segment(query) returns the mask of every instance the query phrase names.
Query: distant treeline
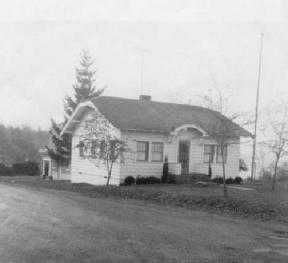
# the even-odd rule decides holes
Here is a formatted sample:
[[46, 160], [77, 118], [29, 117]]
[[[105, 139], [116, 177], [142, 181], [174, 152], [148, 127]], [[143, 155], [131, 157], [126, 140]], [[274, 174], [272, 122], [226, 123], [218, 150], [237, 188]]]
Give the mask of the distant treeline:
[[5, 176], [24, 175], [33, 176], [40, 175], [40, 168], [38, 162], [32, 161], [26, 161], [28, 162], [15, 163], [11, 166], [5, 166], [4, 164], [0, 163], [0, 176]]
[[48, 131], [38, 130], [34, 130], [28, 127], [19, 128], [13, 127], [7, 127], [1, 124], [0, 125], [0, 163], [6, 166], [10, 166], [16, 163], [21, 163], [27, 161], [33, 161], [38, 162], [41, 160], [39, 152], [39, 149], [43, 147], [49, 143], [49, 136]]

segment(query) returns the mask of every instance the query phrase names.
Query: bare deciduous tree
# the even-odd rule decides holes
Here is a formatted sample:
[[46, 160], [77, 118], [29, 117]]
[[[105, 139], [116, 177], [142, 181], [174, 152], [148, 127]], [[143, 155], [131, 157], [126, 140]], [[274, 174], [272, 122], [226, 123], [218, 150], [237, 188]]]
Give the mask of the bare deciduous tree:
[[228, 89], [224, 87], [220, 88], [216, 81], [213, 81], [213, 87], [208, 89], [205, 93], [198, 95], [199, 99], [200, 97], [200, 102], [203, 106], [208, 108], [219, 112], [226, 115], [230, 114], [231, 107], [230, 103], [232, 96]]
[[89, 159], [98, 159], [102, 161], [105, 165], [107, 170], [107, 180], [106, 185], [109, 185], [111, 179], [113, 167], [116, 162], [120, 162], [120, 160], [123, 156], [124, 152], [128, 151], [128, 148], [125, 142], [120, 139], [116, 131], [106, 118], [105, 118], [99, 113], [94, 113], [91, 117], [85, 121], [84, 126], [84, 134], [80, 138], [80, 142], [78, 147], [82, 147], [85, 153], [83, 156]]
[[271, 132], [271, 139], [266, 141], [265, 143], [269, 150], [273, 153], [275, 157], [273, 173], [272, 180], [272, 190], [275, 190], [275, 186], [277, 177], [277, 171], [279, 163], [282, 157], [288, 155], [288, 108], [287, 104], [282, 102], [277, 108], [277, 109], [273, 114], [270, 119], [271, 124], [270, 128], [271, 128], [270, 134]]
[[213, 87], [208, 89], [205, 93], [198, 95], [200, 99], [200, 105], [209, 109], [214, 110], [224, 115], [233, 121], [244, 127], [244, 126], [249, 127], [254, 123], [254, 119], [250, 112], [239, 111], [235, 109], [235, 106], [233, 106], [233, 96], [228, 86], [221, 87], [214, 79], [213, 83]]
[[218, 124], [212, 126], [209, 130], [209, 135], [212, 139], [216, 141], [217, 147], [216, 151], [218, 151], [217, 154], [220, 153], [221, 159], [223, 178], [223, 193], [226, 198], [228, 195], [227, 187], [226, 182], [226, 163], [228, 147], [231, 145], [240, 143], [233, 134], [233, 127], [227, 124], [227, 120], [223, 120], [225, 118], [220, 116], [217, 118]]
[[258, 175], [262, 176], [263, 171], [264, 173], [265, 165], [265, 159], [267, 156], [269, 152], [269, 150], [263, 142], [260, 142], [258, 143], [259, 147], [257, 148], [256, 161], [257, 159], [258, 169], [260, 172], [260, 174]]

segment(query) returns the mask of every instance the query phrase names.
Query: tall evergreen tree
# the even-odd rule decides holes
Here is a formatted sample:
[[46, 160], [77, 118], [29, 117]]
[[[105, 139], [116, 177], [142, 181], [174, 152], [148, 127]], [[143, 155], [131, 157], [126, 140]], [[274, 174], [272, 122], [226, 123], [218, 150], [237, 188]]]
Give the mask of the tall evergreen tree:
[[51, 138], [53, 146], [51, 148], [47, 147], [50, 157], [58, 162], [69, 161], [71, 157], [71, 136], [67, 135], [60, 136], [61, 131], [63, 127], [67, 121], [67, 117], [71, 116], [73, 112], [76, 108], [78, 104], [84, 101], [100, 95], [105, 89], [96, 89], [95, 82], [95, 76], [96, 72], [93, 68], [93, 61], [87, 50], [82, 50], [80, 57], [80, 66], [75, 68], [76, 74], [76, 82], [73, 86], [74, 92], [74, 96], [66, 96], [64, 99], [64, 108], [66, 115], [63, 123], [57, 124], [53, 119], [50, 131]]
[[70, 136], [66, 134], [62, 136], [60, 136], [64, 123], [62, 124], [57, 124], [52, 118], [51, 121], [51, 127], [49, 133], [51, 137], [52, 148], [47, 147], [49, 156], [58, 163], [68, 161], [70, 160], [71, 144], [71, 136]]
[[76, 67], [76, 82], [73, 86], [74, 92], [74, 98], [66, 95], [64, 105], [66, 114], [69, 116], [71, 115], [79, 103], [97, 96], [101, 95], [104, 89], [96, 89], [95, 82], [95, 76], [96, 72], [93, 68], [93, 61], [87, 50], [83, 50], [81, 54], [80, 63], [79, 67]]

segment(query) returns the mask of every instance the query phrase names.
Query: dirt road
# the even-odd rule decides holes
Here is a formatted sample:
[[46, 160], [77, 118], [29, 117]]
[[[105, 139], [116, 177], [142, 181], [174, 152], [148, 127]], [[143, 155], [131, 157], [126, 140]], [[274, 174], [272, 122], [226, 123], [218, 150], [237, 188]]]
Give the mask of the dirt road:
[[260, 223], [255, 221], [225, 217], [197, 211], [191, 211], [169, 207], [164, 207], [133, 201], [101, 199], [94, 199], [74, 193], [51, 190], [32, 190], [27, 188], [8, 186], [0, 183], [0, 262], [38, 262], [149, 262], [287, 262], [288, 252], [288, 227], [269, 223]]

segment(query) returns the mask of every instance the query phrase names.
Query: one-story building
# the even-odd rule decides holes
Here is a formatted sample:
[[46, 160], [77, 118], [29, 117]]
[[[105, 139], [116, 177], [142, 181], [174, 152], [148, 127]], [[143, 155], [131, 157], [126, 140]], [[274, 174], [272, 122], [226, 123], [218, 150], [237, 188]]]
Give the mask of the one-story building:
[[169, 162], [169, 172], [177, 175], [194, 173], [207, 174], [210, 164], [212, 171], [212, 176], [222, 176], [222, 160], [219, 146], [213, 137], [214, 131], [224, 125], [226, 134], [229, 141], [225, 149], [225, 165], [228, 177], [235, 177], [239, 175], [240, 143], [240, 136], [251, 136], [251, 134], [218, 112], [202, 107], [180, 104], [151, 101], [151, 97], [142, 95], [139, 99], [129, 99], [116, 97], [100, 96], [94, 99], [80, 103], [63, 129], [62, 134], [70, 133], [72, 137], [71, 173], [69, 177], [72, 183], [87, 183], [97, 185], [106, 184], [107, 172], [105, 164], [98, 160], [85, 158], [82, 151], [78, 146], [81, 142], [81, 136], [84, 131], [85, 122], [96, 112], [108, 121], [121, 140], [126, 142], [130, 150], [124, 153], [124, 158], [115, 163], [110, 183], [118, 185], [128, 176], [152, 176], [161, 177], [165, 158]]

